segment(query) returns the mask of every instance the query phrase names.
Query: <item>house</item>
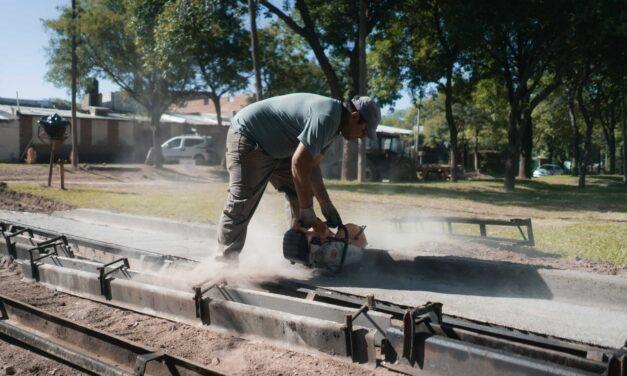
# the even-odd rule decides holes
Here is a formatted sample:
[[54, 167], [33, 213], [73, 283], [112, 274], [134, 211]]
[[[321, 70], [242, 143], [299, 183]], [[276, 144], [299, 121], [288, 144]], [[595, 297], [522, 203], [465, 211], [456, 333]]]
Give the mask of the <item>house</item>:
[[[143, 162], [148, 150], [152, 145], [152, 131], [148, 117], [132, 114], [120, 113], [105, 107], [90, 106], [85, 110], [77, 111], [77, 122], [79, 161], [84, 162]], [[17, 102], [10, 104], [0, 104], [0, 161], [7, 162], [23, 161], [26, 149], [31, 146], [37, 151], [38, 161], [43, 162], [49, 158], [49, 148], [44, 137], [40, 137], [38, 119], [56, 113], [71, 121], [71, 111], [52, 108], [24, 106], [21, 100], [19, 106]], [[208, 115], [198, 115], [167, 113], [161, 117], [161, 142], [175, 135], [195, 132], [200, 134], [211, 135], [215, 141], [216, 151], [219, 155], [224, 153], [224, 147], [229, 123], [225, 122], [221, 127], [217, 125], [217, 121]], [[71, 148], [71, 138], [67, 138], [58, 154], [68, 160]]]
[[0, 161], [11, 161], [19, 159], [20, 152], [19, 143], [14, 141], [19, 139], [19, 122], [17, 117], [12, 113], [0, 110]]
[[[172, 107], [170, 111], [181, 114], [210, 114], [215, 116], [216, 110], [212, 101], [207, 97], [200, 97], [198, 98], [188, 100], [182, 105]], [[230, 119], [238, 111], [254, 101], [252, 94], [244, 93], [231, 96], [223, 96], [220, 101], [221, 113], [223, 119]]]

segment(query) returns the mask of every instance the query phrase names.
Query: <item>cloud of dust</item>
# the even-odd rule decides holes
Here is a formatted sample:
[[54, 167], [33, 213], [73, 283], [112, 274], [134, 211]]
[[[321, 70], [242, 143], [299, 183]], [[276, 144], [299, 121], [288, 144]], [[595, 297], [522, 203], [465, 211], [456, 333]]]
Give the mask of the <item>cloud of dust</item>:
[[[248, 228], [245, 246], [240, 255], [238, 267], [220, 263], [214, 259], [215, 255], [215, 248], [207, 255], [194, 270], [178, 274], [191, 284], [210, 284], [225, 280], [231, 284], [243, 285], [282, 279], [308, 279], [313, 275], [314, 271], [299, 264], [293, 265], [283, 257], [282, 244], [283, 235], [286, 230], [286, 214], [281, 210], [276, 210], [276, 205], [269, 205], [264, 197]], [[217, 240], [214, 245], [217, 247]]]
[[[433, 253], [433, 249], [444, 243], [455, 242], [443, 228], [441, 224], [435, 223], [406, 223], [399, 225], [389, 221], [395, 217], [393, 212], [383, 216], [381, 214], [381, 210], [374, 210], [362, 207], [342, 212], [342, 216], [346, 221], [362, 225], [366, 225], [365, 234], [368, 241], [368, 248], [388, 251], [391, 254], [396, 258], [402, 259], [410, 257], [414, 257], [419, 253], [423, 252], [428, 253]], [[432, 214], [422, 210], [419, 215], [427, 216]]]

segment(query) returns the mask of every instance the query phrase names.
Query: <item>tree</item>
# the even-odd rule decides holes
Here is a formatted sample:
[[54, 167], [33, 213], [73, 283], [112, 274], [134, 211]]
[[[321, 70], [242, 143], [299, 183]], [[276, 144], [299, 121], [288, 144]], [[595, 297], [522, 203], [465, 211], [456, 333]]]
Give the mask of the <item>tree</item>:
[[248, 0], [248, 11], [250, 28], [251, 50], [252, 63], [253, 71], [255, 82], [255, 94], [257, 102], [263, 97], [261, 82], [260, 64], [259, 57], [259, 42], [258, 38], [256, 21], [257, 17], [257, 4], [256, 0]]
[[572, 7], [569, 1], [556, 1], [536, 0], [525, 1], [486, 3], [478, 1], [470, 7], [473, 11], [467, 15], [483, 28], [472, 29], [482, 40], [474, 60], [474, 70], [481, 70], [500, 78], [505, 85], [510, 109], [508, 129], [508, 148], [505, 169], [504, 191], [512, 191], [515, 187], [515, 180], [517, 164], [520, 177], [529, 177], [530, 173], [532, 145], [532, 111], [561, 83], [562, 69], [568, 61], [569, 36], [572, 30]]
[[607, 149], [609, 164], [609, 174], [616, 174], [616, 126], [618, 122], [620, 99], [620, 92], [617, 86], [612, 82], [608, 80], [601, 83], [600, 88], [600, 92], [596, 99], [594, 106], [595, 110], [595, 114], [599, 121], [603, 134]]
[[[48, 46], [44, 48], [47, 56], [47, 70], [44, 78], [56, 87], [65, 89], [70, 92], [72, 80], [71, 77], [71, 46], [72, 24], [72, 8], [67, 6], [60, 9], [61, 13], [59, 17], [55, 19], [48, 19], [42, 21], [44, 27], [50, 35]], [[79, 44], [77, 48], [77, 65], [78, 78], [77, 82], [78, 88], [82, 91], [86, 89], [89, 74], [92, 69], [91, 63], [88, 57], [87, 52], [83, 45]], [[79, 6], [78, 13], [83, 12]]]
[[294, 92], [309, 92], [324, 95], [329, 95], [329, 88], [322, 70], [310, 55], [308, 46], [301, 36], [287, 31], [276, 22], [272, 22], [258, 31], [260, 42], [260, 58], [264, 63], [260, 68], [264, 94], [268, 96], [282, 95]]
[[[570, 103], [576, 103], [576, 107], [585, 125], [583, 148], [583, 155], [579, 164], [579, 187], [584, 189], [587, 172], [592, 150], [592, 137], [596, 120], [611, 122], [611, 110], [609, 116], [604, 115], [605, 110], [612, 107], [611, 102], [615, 100], [624, 84], [624, 72], [625, 52], [623, 47], [626, 32], [621, 19], [621, 13], [622, 1], [601, 1], [578, 1], [574, 5], [575, 22], [576, 26], [572, 38], [572, 52], [565, 78]], [[571, 109], [571, 118], [575, 118], [575, 112]], [[606, 142], [611, 135], [607, 134]]]
[[466, 2], [457, 1], [441, 2], [433, 0], [414, 0], [408, 2], [407, 7], [413, 12], [403, 12], [399, 21], [406, 29], [406, 40], [399, 41], [407, 48], [407, 57], [405, 62], [409, 88], [414, 91], [418, 90], [428, 83], [435, 83], [444, 95], [444, 106], [447, 126], [449, 133], [449, 149], [450, 153], [449, 162], [451, 166], [451, 180], [456, 182], [459, 174], [457, 170], [459, 151], [458, 137], [460, 132], [458, 121], [453, 114], [453, 106], [455, 101], [454, 88], [456, 82], [460, 83], [469, 77], [468, 66], [464, 58], [464, 47], [469, 44], [467, 37], [471, 34], [462, 32], [468, 21], [465, 8]]
[[242, 20], [245, 9], [236, 2], [227, 2], [219, 0], [175, 0], [166, 5], [160, 21], [157, 37], [157, 53], [168, 61], [188, 61], [192, 68], [197, 88], [206, 90], [216, 109], [218, 124], [222, 125], [220, 99], [224, 94], [245, 88], [248, 84], [248, 79], [251, 66], [251, 56], [248, 52], [247, 33]]
[[[358, 23], [358, 1], [347, 0], [332, 2], [321, 0], [296, 0], [292, 3], [285, 1], [283, 9], [274, 5], [268, 0], [259, 0], [260, 4], [277, 17], [295, 33], [303, 37], [309, 45], [325, 76], [332, 97], [339, 99], [350, 98], [360, 92], [359, 84]], [[400, 2], [391, 0], [368, 1], [366, 34], [370, 35], [378, 26], [395, 16], [395, 11], [401, 6]], [[354, 165], [355, 160], [356, 147], [352, 148], [355, 152], [349, 152], [349, 144], [345, 141], [343, 150], [342, 179], [349, 179], [349, 167]]]
[[[157, 168], [162, 166], [160, 117], [174, 103], [184, 98], [190, 75], [189, 66], [182, 60], [173, 61], [158, 53], [155, 37], [166, 0], [128, 0], [123, 2], [112, 0], [86, 0], [81, 2], [81, 12], [79, 20], [80, 57], [83, 77], [90, 73], [109, 78], [131, 97], [143, 106], [149, 115], [153, 134], [154, 163]], [[53, 28], [55, 35], [66, 35], [66, 28], [54, 27], [67, 24], [68, 11], [64, 10], [59, 19], [46, 21]], [[57, 75], [53, 72], [68, 72], [69, 68], [62, 65], [69, 64], [69, 60], [49, 58], [50, 74]]]

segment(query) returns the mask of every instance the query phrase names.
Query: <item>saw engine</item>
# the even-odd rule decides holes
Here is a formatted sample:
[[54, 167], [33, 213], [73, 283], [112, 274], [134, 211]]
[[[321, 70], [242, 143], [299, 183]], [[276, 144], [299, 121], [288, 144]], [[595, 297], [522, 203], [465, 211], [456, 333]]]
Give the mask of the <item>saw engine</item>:
[[335, 272], [340, 272], [345, 265], [357, 264], [361, 261], [364, 249], [367, 244], [364, 232], [365, 226], [360, 226], [353, 224], [340, 225], [335, 234], [318, 219], [313, 231], [307, 231], [296, 229], [291, 229], [286, 232], [283, 239], [283, 251], [284, 257], [293, 263], [299, 263], [312, 268], [326, 269]]

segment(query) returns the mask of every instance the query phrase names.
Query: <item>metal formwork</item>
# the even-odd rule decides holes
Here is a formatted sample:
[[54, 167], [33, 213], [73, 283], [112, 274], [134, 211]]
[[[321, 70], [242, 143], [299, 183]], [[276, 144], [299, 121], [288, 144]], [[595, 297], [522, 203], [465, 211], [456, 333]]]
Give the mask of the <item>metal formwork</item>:
[[[372, 296], [359, 296], [288, 281], [261, 284], [252, 288], [229, 285], [226, 281], [215, 281], [199, 286], [189, 286], [183, 281], [168, 278], [153, 272], [160, 268], [134, 269], [135, 263], [144, 266], [131, 252], [125, 250], [127, 258], [119, 258], [120, 252], [115, 252], [117, 259], [104, 261], [81, 259], [72, 250], [71, 241], [50, 241], [63, 234], [34, 234], [26, 229], [5, 224], [3, 253], [12, 255], [21, 266], [25, 276], [45, 283], [72, 294], [133, 310], [188, 323], [209, 325], [306, 347], [349, 358], [356, 362], [382, 366], [407, 374], [430, 373], [448, 375], [466, 374], [471, 375], [530, 375], [594, 375], [625, 376], [625, 360], [627, 349], [608, 349], [493, 325], [488, 325], [442, 314], [442, 304], [429, 302], [412, 307], [379, 300]], [[191, 267], [195, 262], [185, 259], [181, 264], [170, 262], [170, 267]], [[81, 239], [88, 246], [97, 248], [97, 244]], [[107, 244], [107, 249], [116, 248]]]

